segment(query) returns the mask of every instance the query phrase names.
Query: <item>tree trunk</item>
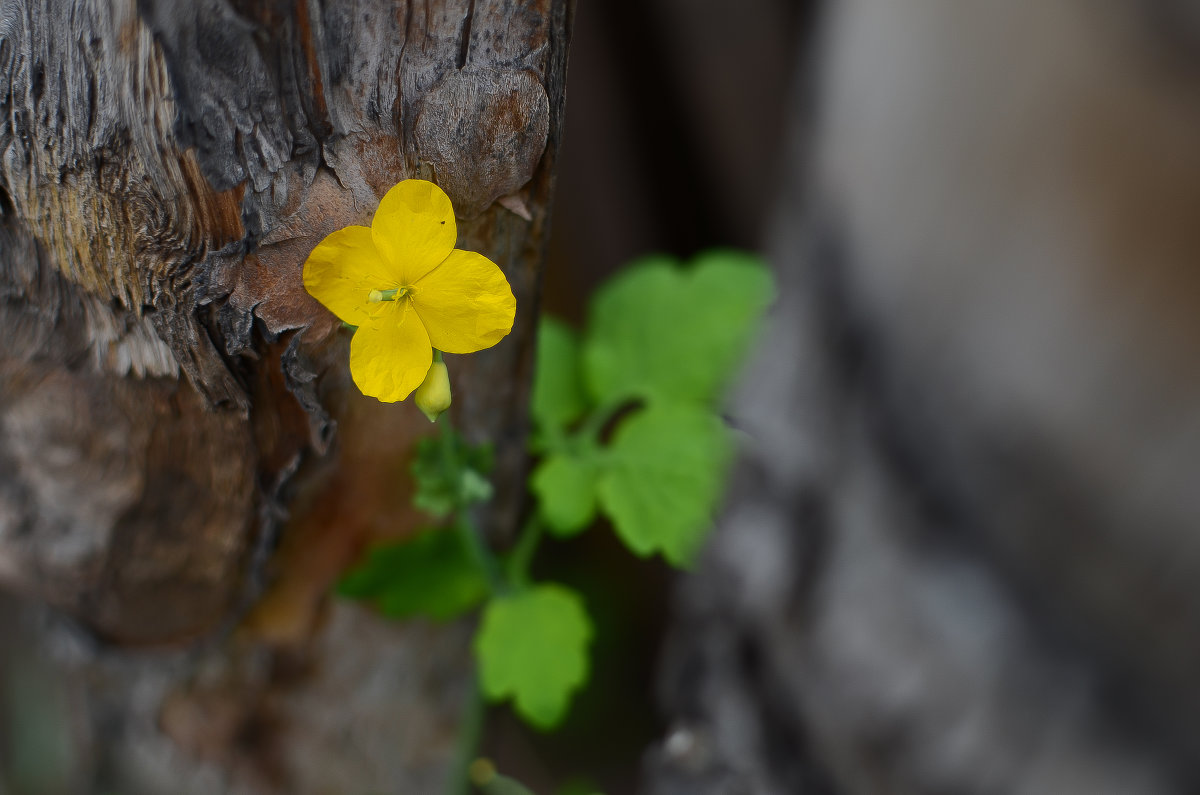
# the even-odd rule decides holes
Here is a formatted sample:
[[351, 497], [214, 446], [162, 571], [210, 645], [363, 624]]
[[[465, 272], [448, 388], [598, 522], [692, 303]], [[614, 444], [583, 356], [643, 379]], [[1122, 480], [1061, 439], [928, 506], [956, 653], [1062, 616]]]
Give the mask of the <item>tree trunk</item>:
[[770, 250], [780, 278], [780, 298], [767, 334], [734, 402], [736, 423], [749, 441], [726, 512], [700, 566], [682, 585], [660, 685], [673, 726], [647, 764], [648, 789], [656, 795], [814, 793], [1099, 793], [1153, 795], [1200, 791], [1200, 496], [1200, 385], [1194, 364], [1200, 336], [1195, 288], [1200, 197], [1195, 16], [1174, 2], [956, 3], [844, 0], [828, 4], [813, 97], [796, 97], [794, 144]]
[[[406, 177], [432, 178], [448, 192], [459, 214], [459, 246], [485, 253], [504, 268], [519, 302], [513, 334], [493, 350], [453, 362], [456, 423], [472, 437], [497, 443], [497, 501], [489, 520], [496, 540], [509, 533], [523, 494], [523, 437], [537, 299], [561, 131], [570, 0], [467, 0], [430, 3], [119, 0], [6, 0], [0, 8], [0, 485], [0, 578], [22, 598], [45, 601], [72, 617], [71, 627], [43, 614], [25, 629], [53, 642], [73, 696], [64, 706], [75, 741], [61, 792], [433, 792], [444, 776], [468, 672], [462, 627], [389, 626], [349, 606], [327, 607], [327, 587], [368, 541], [411, 532], [423, 519], [411, 510], [406, 461], [428, 423], [411, 404], [385, 405], [359, 395], [348, 376], [348, 335], [303, 289], [300, 267], [311, 248], [334, 228], [368, 222], [382, 192]], [[154, 646], [155, 652], [117, 652], [116, 646]]]

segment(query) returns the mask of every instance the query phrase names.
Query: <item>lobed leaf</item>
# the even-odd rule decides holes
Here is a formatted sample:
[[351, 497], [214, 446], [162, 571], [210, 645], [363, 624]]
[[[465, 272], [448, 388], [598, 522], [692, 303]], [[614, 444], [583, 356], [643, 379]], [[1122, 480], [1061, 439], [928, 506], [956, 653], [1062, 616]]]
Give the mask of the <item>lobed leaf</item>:
[[532, 473], [529, 484], [531, 490], [538, 498], [542, 515], [550, 532], [563, 537], [574, 535], [586, 528], [593, 520], [596, 510], [596, 489], [599, 472], [594, 464], [583, 458], [565, 453], [555, 453], [547, 456]]
[[533, 726], [545, 730], [558, 725], [566, 714], [572, 694], [587, 681], [589, 674], [588, 648], [593, 636], [593, 627], [579, 594], [564, 586], [547, 583], [509, 595], [492, 599], [485, 608], [474, 646], [482, 691], [490, 700], [497, 701], [512, 697], [517, 713]]
[[607, 283], [594, 297], [583, 355], [584, 378], [593, 399], [602, 406], [633, 399], [690, 401], [708, 404], [716, 401], [734, 376], [758, 330], [759, 322], [774, 293], [771, 274], [759, 257], [743, 252], [717, 250], [698, 255], [690, 269], [681, 269], [673, 258], [657, 257], [644, 258]]
[[396, 618], [420, 615], [443, 621], [453, 619], [479, 605], [488, 594], [488, 583], [460, 536], [451, 530], [427, 529], [404, 542], [378, 546], [370, 550], [364, 560], [343, 577], [337, 588], [340, 595], [374, 602], [385, 615]]
[[587, 408], [580, 370], [579, 344], [575, 332], [563, 323], [552, 318], [543, 317], [539, 325], [535, 376], [531, 402], [531, 411], [534, 420], [543, 431], [549, 433], [562, 430], [566, 425], [579, 418]]
[[620, 538], [634, 553], [644, 556], [660, 551], [673, 565], [687, 565], [702, 542], [722, 494], [726, 467], [732, 451], [729, 433], [721, 419], [705, 409], [681, 404], [651, 405], [628, 418], [616, 429], [605, 471], [597, 487], [601, 510], [611, 519]]

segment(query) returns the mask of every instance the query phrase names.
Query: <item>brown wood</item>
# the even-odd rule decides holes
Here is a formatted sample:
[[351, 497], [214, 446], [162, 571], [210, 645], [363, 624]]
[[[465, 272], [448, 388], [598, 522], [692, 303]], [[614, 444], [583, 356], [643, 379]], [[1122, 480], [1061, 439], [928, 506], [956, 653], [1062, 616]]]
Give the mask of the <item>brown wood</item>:
[[[6, 0], [0, 9], [0, 577], [8, 588], [62, 608], [102, 642], [161, 646], [210, 639], [202, 658], [222, 673], [201, 688], [233, 703], [237, 727], [255, 724], [257, 703], [290, 697], [271, 671], [245, 662], [285, 646], [302, 660], [309, 692], [320, 692], [325, 654], [345, 653], [314, 641], [329, 584], [369, 539], [411, 532], [422, 519], [409, 508], [406, 461], [428, 423], [411, 404], [385, 405], [359, 395], [348, 378], [348, 334], [303, 290], [302, 261], [324, 234], [350, 223], [368, 223], [380, 195], [400, 179], [422, 176], [443, 185], [459, 210], [459, 246], [483, 252], [504, 267], [519, 302], [513, 334], [494, 349], [471, 357], [450, 357], [456, 420], [472, 437], [497, 442], [497, 509], [488, 517], [497, 540], [510, 531], [522, 497], [525, 414], [537, 301], [562, 123], [567, 44], [572, 14], [570, 0], [251, 2], [144, 0]], [[294, 785], [298, 761], [278, 760], [273, 770], [252, 775], [261, 787]], [[164, 699], [196, 667], [177, 661], [159, 688]], [[107, 699], [133, 685], [127, 669], [105, 682]], [[234, 651], [220, 638], [254, 606]], [[460, 633], [421, 630], [454, 647], [452, 658], [464, 656]], [[339, 609], [326, 632], [369, 619]], [[129, 725], [156, 722], [154, 698]], [[362, 792], [372, 788], [369, 770], [345, 785]], [[453, 686], [448, 699], [425, 708], [444, 714], [459, 698]], [[424, 637], [398, 641], [415, 655], [430, 643]], [[366, 631], [381, 643], [396, 629]], [[171, 715], [188, 714], [175, 695]]]

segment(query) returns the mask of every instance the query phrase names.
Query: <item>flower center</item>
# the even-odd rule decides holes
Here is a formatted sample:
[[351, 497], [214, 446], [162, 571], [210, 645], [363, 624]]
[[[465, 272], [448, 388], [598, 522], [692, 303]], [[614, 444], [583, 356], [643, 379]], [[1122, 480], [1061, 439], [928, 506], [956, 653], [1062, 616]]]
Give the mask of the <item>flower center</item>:
[[373, 289], [368, 296], [368, 302], [373, 303], [397, 301], [407, 296], [410, 292], [411, 288], [407, 286], [403, 287], [383, 290]]

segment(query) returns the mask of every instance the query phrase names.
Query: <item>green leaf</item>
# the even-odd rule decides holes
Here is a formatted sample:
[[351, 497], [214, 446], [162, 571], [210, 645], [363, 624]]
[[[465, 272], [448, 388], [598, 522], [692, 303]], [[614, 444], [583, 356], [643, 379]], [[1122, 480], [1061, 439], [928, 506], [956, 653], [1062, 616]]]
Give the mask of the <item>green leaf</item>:
[[659, 550], [674, 566], [688, 565], [711, 525], [711, 518], [722, 495], [725, 470], [731, 454], [731, 438], [722, 420], [708, 411], [689, 405], [650, 405], [622, 422], [615, 433], [605, 471], [597, 487], [601, 508], [612, 521], [619, 536], [635, 554], [645, 556]]
[[479, 605], [488, 594], [488, 583], [458, 534], [451, 529], [435, 529], [424, 531], [404, 542], [373, 547], [361, 563], [344, 576], [337, 588], [340, 595], [374, 602], [384, 614], [394, 618], [422, 615], [438, 620], [450, 620]]
[[488, 445], [472, 446], [450, 426], [441, 424], [441, 436], [424, 438], [418, 442], [411, 470], [417, 487], [412, 501], [415, 507], [438, 518], [444, 518], [459, 508], [491, 499], [492, 487], [486, 476], [492, 465], [492, 454]]
[[559, 536], [571, 536], [585, 529], [594, 519], [596, 508], [596, 486], [599, 473], [594, 465], [586, 459], [564, 453], [556, 453], [546, 457], [530, 476], [530, 488], [539, 499], [542, 516], [551, 532]]
[[580, 372], [579, 346], [576, 334], [562, 322], [544, 316], [539, 324], [535, 376], [531, 404], [532, 418], [545, 433], [560, 430], [581, 415], [587, 407]]
[[629, 399], [669, 399], [711, 403], [719, 398], [736, 373], [757, 332], [763, 313], [773, 297], [772, 275], [760, 259], [742, 251], [713, 251], [697, 256], [692, 267], [683, 271], [672, 258], [654, 257], [640, 260], [608, 283], [594, 297], [583, 357], [585, 380], [594, 399], [603, 406]]
[[494, 491], [490, 481], [477, 470], [469, 467], [461, 470], [458, 491], [461, 504], [465, 506], [474, 502], [485, 502], [491, 499]]
[[560, 585], [547, 583], [509, 595], [492, 599], [485, 608], [474, 644], [482, 692], [493, 702], [513, 697], [516, 712], [532, 725], [543, 730], [553, 728], [565, 717], [572, 693], [587, 681], [589, 674], [588, 648], [593, 635], [592, 623], [577, 592]]

